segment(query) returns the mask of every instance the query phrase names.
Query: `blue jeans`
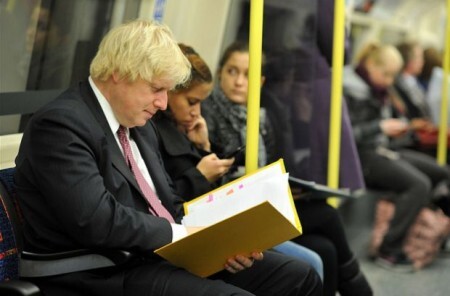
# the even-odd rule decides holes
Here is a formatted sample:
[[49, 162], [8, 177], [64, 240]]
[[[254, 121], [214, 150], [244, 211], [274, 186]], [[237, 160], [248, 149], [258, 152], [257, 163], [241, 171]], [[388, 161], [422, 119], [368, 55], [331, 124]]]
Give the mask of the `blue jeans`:
[[298, 258], [310, 264], [317, 272], [322, 280], [323, 282], [323, 263], [319, 255], [315, 252], [309, 249], [291, 241], [287, 241], [272, 248], [272, 249], [283, 254]]

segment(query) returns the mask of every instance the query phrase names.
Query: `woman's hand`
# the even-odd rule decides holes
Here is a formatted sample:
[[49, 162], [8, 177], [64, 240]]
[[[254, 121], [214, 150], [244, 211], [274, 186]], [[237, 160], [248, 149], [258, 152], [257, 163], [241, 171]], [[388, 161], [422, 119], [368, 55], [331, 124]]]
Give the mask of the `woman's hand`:
[[390, 137], [398, 137], [404, 134], [408, 131], [409, 127], [409, 125], [405, 122], [399, 119], [393, 118], [389, 118], [391, 119], [385, 119], [380, 122], [380, 127], [384, 134], [385, 134]]
[[415, 118], [411, 120], [411, 125], [412, 129], [417, 130], [423, 130], [430, 131], [434, 131], [436, 128], [433, 123], [426, 119], [422, 118]]
[[231, 273], [236, 273], [243, 270], [250, 268], [253, 264], [255, 259], [256, 260], [262, 260], [263, 258], [263, 253], [259, 252], [253, 252], [250, 256], [242, 255], [237, 255], [233, 257], [228, 259], [226, 264], [225, 265], [225, 269]]
[[219, 159], [215, 153], [206, 156], [202, 158], [196, 167], [205, 177], [209, 182], [214, 182], [228, 172], [230, 168], [234, 161], [234, 158], [228, 159]]
[[292, 196], [294, 200], [298, 200], [302, 198], [301, 196], [304, 192], [299, 188], [294, 187], [290, 187]]
[[193, 123], [191, 126], [186, 129], [186, 133], [188, 138], [196, 147], [205, 151], [210, 151], [210, 145], [207, 126], [205, 119], [201, 116], [199, 116]]

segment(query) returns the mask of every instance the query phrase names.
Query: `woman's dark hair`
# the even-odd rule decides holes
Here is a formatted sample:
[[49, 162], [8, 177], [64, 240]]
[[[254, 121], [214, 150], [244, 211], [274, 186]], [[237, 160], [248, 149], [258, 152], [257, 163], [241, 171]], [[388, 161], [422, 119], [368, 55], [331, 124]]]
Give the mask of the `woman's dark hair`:
[[176, 86], [176, 91], [185, 90], [202, 83], [211, 83], [213, 78], [210, 70], [208, 66], [204, 60], [200, 56], [192, 47], [181, 43], [179, 43], [179, 47], [189, 61], [191, 65], [191, 77], [185, 84]]
[[414, 50], [418, 47], [420, 47], [420, 44], [418, 42], [414, 41], [406, 41], [408, 42], [403, 42], [399, 44], [396, 46], [398, 50], [402, 57], [403, 61], [403, 67], [406, 67], [409, 62], [410, 62], [414, 55]]
[[[249, 47], [248, 43], [241, 41], [235, 41], [226, 48], [219, 62], [219, 67], [218, 71], [220, 72], [221, 71], [223, 67], [229, 59], [232, 54], [236, 52], [248, 53], [249, 51]], [[263, 52], [262, 54], [262, 75], [266, 74], [265, 73], [265, 56]]]
[[419, 79], [423, 81], [428, 81], [431, 77], [433, 68], [436, 67], [442, 67], [442, 54], [435, 48], [431, 47], [424, 50], [424, 64], [422, 70], [422, 71], [419, 75]]

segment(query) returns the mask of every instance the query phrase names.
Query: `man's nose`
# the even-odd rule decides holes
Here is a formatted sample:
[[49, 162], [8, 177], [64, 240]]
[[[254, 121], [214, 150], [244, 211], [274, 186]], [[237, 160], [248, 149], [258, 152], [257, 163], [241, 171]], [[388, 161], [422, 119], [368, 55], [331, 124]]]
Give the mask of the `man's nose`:
[[162, 92], [159, 94], [157, 94], [153, 102], [155, 107], [161, 110], [165, 110], [167, 109], [168, 99], [168, 93], [166, 92]]

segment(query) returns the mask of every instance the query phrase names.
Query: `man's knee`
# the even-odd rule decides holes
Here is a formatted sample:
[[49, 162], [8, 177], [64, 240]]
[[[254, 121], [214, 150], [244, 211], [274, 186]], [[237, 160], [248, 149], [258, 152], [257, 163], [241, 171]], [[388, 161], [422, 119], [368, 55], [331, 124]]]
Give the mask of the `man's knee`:
[[297, 294], [292, 295], [322, 295], [322, 282], [320, 277], [316, 270], [310, 265], [300, 260], [295, 259], [285, 265], [285, 272], [289, 274], [289, 277], [292, 282], [291, 285], [296, 288]]

